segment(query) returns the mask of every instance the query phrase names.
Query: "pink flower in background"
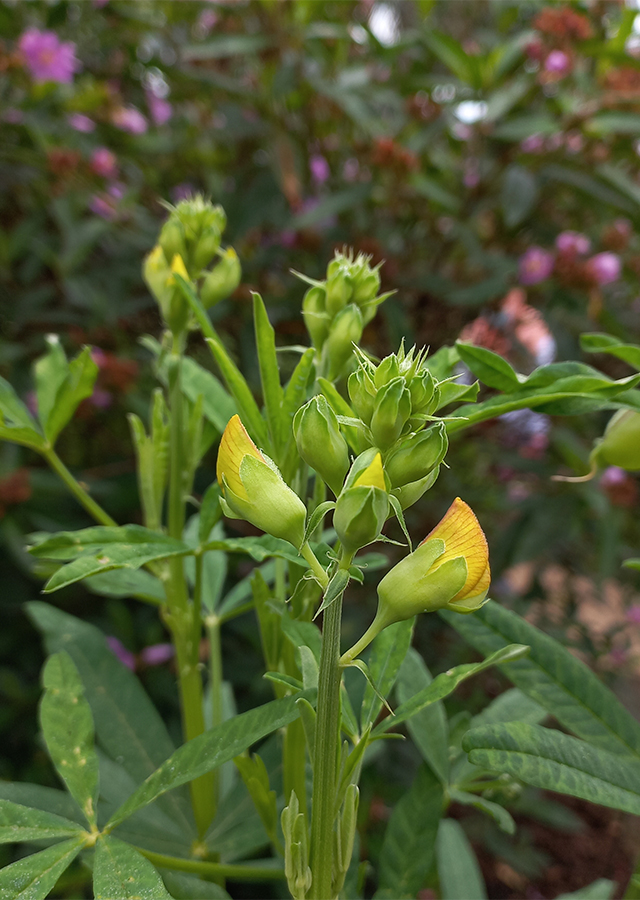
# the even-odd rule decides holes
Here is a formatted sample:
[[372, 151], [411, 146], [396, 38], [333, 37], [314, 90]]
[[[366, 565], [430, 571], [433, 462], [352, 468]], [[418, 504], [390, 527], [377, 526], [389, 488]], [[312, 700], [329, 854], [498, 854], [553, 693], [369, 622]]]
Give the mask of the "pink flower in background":
[[139, 110], [131, 106], [129, 107], [121, 107], [115, 110], [112, 114], [112, 123], [118, 128], [132, 134], [142, 134], [146, 132], [148, 128], [148, 124], [146, 118]]
[[194, 185], [188, 182], [184, 182], [174, 186], [171, 190], [171, 196], [174, 203], [177, 203], [194, 195], [196, 192]]
[[468, 158], [465, 162], [463, 181], [464, 186], [470, 189], [476, 188], [480, 181], [480, 173], [478, 161], [476, 158]]
[[549, 73], [562, 76], [568, 73], [571, 68], [571, 60], [566, 52], [559, 50], [552, 50], [548, 55], [544, 63], [544, 70]]
[[155, 95], [152, 91], [147, 91], [146, 96], [146, 100], [152, 120], [155, 124], [159, 126], [164, 124], [170, 120], [173, 114], [173, 107], [168, 101]]
[[140, 653], [140, 661], [148, 666], [154, 666], [164, 664], [174, 657], [174, 648], [172, 644], [168, 643], [161, 643], [145, 647]]
[[539, 153], [544, 151], [545, 145], [545, 140], [543, 135], [539, 134], [533, 134], [523, 139], [520, 144], [520, 149], [526, 153]]
[[113, 397], [110, 392], [98, 387], [96, 387], [88, 401], [95, 407], [99, 409], [107, 409], [112, 405]]
[[111, 651], [121, 663], [132, 671], [134, 671], [136, 663], [135, 655], [124, 646], [120, 640], [112, 636], [107, 636], [106, 641]]
[[203, 10], [199, 17], [197, 25], [199, 30], [205, 35], [214, 27], [218, 20], [218, 15], [212, 10]]
[[94, 131], [96, 127], [95, 122], [86, 115], [79, 113], [72, 113], [67, 118], [68, 124], [75, 130], [82, 133], [90, 133]]
[[40, 83], [51, 81], [62, 83], [71, 83], [75, 72], [81, 70], [81, 65], [75, 56], [75, 44], [71, 42], [61, 42], [55, 32], [49, 31], [41, 31], [35, 28], [29, 28], [21, 36], [17, 45], [24, 59], [24, 63], [34, 81]]
[[90, 198], [89, 207], [90, 211], [104, 219], [108, 220], [112, 220], [116, 218], [117, 212], [115, 204], [112, 198], [105, 194], [95, 194]]
[[587, 261], [587, 268], [590, 274], [598, 285], [604, 285], [612, 283], [618, 280], [620, 276], [622, 265], [619, 255], [609, 252], [602, 252], [592, 257]]
[[112, 179], [116, 177], [118, 173], [118, 168], [117, 159], [114, 153], [105, 147], [99, 147], [94, 150], [91, 156], [90, 166], [93, 172], [100, 176], [108, 179]]
[[16, 125], [24, 123], [24, 114], [21, 110], [14, 108], [7, 108], [2, 115], [2, 119], [7, 123]]
[[320, 185], [326, 182], [330, 176], [330, 170], [329, 165], [325, 157], [320, 154], [315, 154], [310, 157], [309, 166], [312, 178], [316, 184]]
[[586, 235], [573, 231], [564, 231], [557, 236], [555, 244], [559, 252], [568, 254], [583, 255], [587, 254], [591, 248], [591, 241]]
[[626, 617], [629, 622], [636, 625], [640, 625], [640, 605], [634, 603], [627, 611]]
[[554, 258], [551, 253], [538, 246], [532, 246], [520, 257], [519, 264], [519, 280], [521, 284], [528, 285], [533, 285], [545, 280], [551, 274], [554, 264]]
[[117, 201], [121, 200], [125, 196], [126, 186], [121, 182], [114, 182], [108, 186], [107, 192], [110, 197]]

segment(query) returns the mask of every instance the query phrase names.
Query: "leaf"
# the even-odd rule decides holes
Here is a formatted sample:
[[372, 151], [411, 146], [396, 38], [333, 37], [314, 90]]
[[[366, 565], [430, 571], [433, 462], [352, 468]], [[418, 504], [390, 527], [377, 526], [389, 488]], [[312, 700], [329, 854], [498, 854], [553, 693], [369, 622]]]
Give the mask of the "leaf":
[[28, 549], [32, 556], [68, 560], [85, 555], [93, 555], [113, 544], [131, 545], [164, 544], [171, 550], [177, 549], [177, 544], [183, 545], [160, 532], [132, 524], [123, 526], [94, 526], [76, 531], [66, 532], [58, 532], [35, 544]]
[[4, 379], [0, 377], [0, 438], [13, 441], [37, 449], [43, 449], [45, 441], [36, 424], [26, 407], [19, 399], [12, 386]]
[[[51, 653], [66, 649], [79, 670], [93, 715], [98, 742], [114, 760], [118, 760], [137, 785], [173, 753], [175, 747], [157, 710], [144, 691], [137, 677], [117, 659], [108, 647], [101, 631], [95, 627], [59, 610], [47, 603], [32, 602], [26, 605], [28, 613], [37, 628], [44, 634], [47, 650]], [[194, 831], [188, 801], [176, 792], [159, 801], [162, 808], [183, 830], [186, 836]]]
[[640, 761], [627, 758], [590, 745], [578, 739], [548, 728], [520, 723], [507, 723], [502, 725], [486, 726], [467, 732], [463, 739], [463, 748], [469, 755], [470, 762], [495, 772], [505, 773], [534, 786], [574, 796], [605, 806], [640, 815]]
[[303, 646], [310, 647], [315, 659], [319, 664], [322, 642], [321, 634], [317, 626], [311, 622], [302, 621], [294, 618], [289, 614], [288, 610], [284, 610], [281, 618], [282, 628], [283, 632], [296, 648]]
[[315, 348], [308, 348], [302, 355], [295, 368], [284, 391], [283, 402], [283, 412], [288, 420], [292, 420], [299, 407], [303, 404], [306, 399], [310, 376], [314, 368]]
[[540, 175], [545, 180], [556, 181], [581, 191], [590, 198], [622, 210], [633, 215], [637, 215], [637, 204], [590, 175], [583, 169], [573, 168], [556, 164], [551, 164], [541, 168]]
[[74, 834], [85, 834], [84, 830], [75, 822], [43, 810], [30, 808], [7, 800], [0, 800], [0, 843], [15, 843], [31, 841], [48, 840], [55, 838], [67, 837]]
[[109, 835], [101, 835], [96, 844], [93, 872], [94, 893], [96, 900], [173, 900], [167, 891], [159, 874], [151, 863], [134, 848], [120, 840]]
[[112, 828], [167, 791], [195, 779], [227, 762], [270, 733], [288, 724], [298, 718], [298, 711], [295, 702], [301, 696], [307, 699], [315, 692], [306, 692], [296, 696], [275, 700], [237, 716], [207, 731], [183, 745], [151, 775], [144, 782], [109, 820], [108, 827]]
[[471, 727], [513, 721], [523, 721], [529, 724], [539, 724], [548, 716], [548, 712], [540, 705], [517, 688], [511, 688], [501, 694], [471, 720]]
[[476, 89], [480, 87], [477, 62], [472, 55], [467, 54], [461, 44], [449, 35], [429, 28], [423, 34], [424, 41], [437, 58], [461, 81], [469, 84]]
[[204, 494], [200, 509], [198, 521], [198, 540], [200, 544], [204, 544], [209, 537], [212, 530], [222, 517], [222, 510], [220, 504], [221, 491], [217, 482], [213, 482]]
[[360, 206], [365, 203], [372, 191], [371, 184], [359, 184], [326, 197], [315, 206], [303, 212], [298, 213], [291, 219], [288, 227], [297, 230], [311, 227], [343, 212]]
[[608, 353], [624, 361], [640, 372], [640, 346], [633, 344], [627, 344], [612, 336], [607, 334], [597, 333], [589, 333], [580, 335], [580, 344], [582, 349], [588, 352], [599, 353]]
[[385, 833], [380, 857], [379, 886], [375, 898], [413, 898], [422, 887], [434, 858], [436, 838], [443, 807], [443, 787], [438, 779], [427, 766], [422, 765], [412, 785], [395, 806]]
[[[449, 796], [451, 801], [464, 805], [472, 806], [492, 818], [501, 830], [510, 835], [515, 834], [516, 827], [515, 822], [510, 812], [498, 803], [486, 799], [479, 795], [455, 789], [456, 788], [449, 788]], [[477, 771], [474, 767], [472, 771]]]
[[[617, 886], [615, 882], [603, 878], [597, 880], [586, 886], [574, 892], [561, 894], [557, 896], [556, 900], [612, 900], [615, 894]], [[625, 898], [630, 897], [626, 893]]]
[[461, 207], [461, 201], [457, 195], [445, 189], [440, 182], [434, 178], [430, 178], [422, 173], [415, 173], [409, 177], [408, 182], [409, 186], [412, 187], [417, 194], [443, 207], [452, 213], [458, 214]]
[[230, 895], [219, 885], [181, 872], [177, 872], [166, 869], [161, 872], [165, 885], [175, 900], [230, 900]]
[[[374, 639], [368, 661], [369, 673], [380, 695], [386, 698], [394, 685], [398, 672], [408, 651], [411, 642], [415, 617], [388, 626]], [[360, 715], [361, 730], [363, 731], [375, 721], [382, 707], [382, 702], [368, 683], [363, 697]]]
[[91, 396], [98, 373], [98, 367], [91, 355], [91, 348], [85, 347], [76, 358], [69, 363], [67, 375], [57, 391], [51, 410], [43, 427], [44, 432], [50, 444], [53, 445], [60, 432], [69, 422], [81, 401]]
[[255, 335], [259, 367], [267, 421], [277, 461], [282, 463], [282, 454], [290, 432], [290, 423], [285, 416], [282, 409], [284, 393], [280, 381], [280, 375], [275, 342], [275, 332], [269, 320], [263, 300], [258, 293], [253, 292], [253, 310]]
[[306, 563], [289, 542], [269, 535], [263, 535], [259, 537], [231, 538], [208, 541], [205, 546], [204, 550], [222, 550], [233, 553], [245, 553], [257, 561], [261, 562], [272, 557], [282, 558], [306, 567]]
[[90, 707], [85, 697], [80, 675], [69, 654], [63, 651], [49, 657], [43, 671], [43, 683], [45, 690], [40, 706], [40, 722], [49, 754], [57, 771], [83, 812], [91, 826], [96, 826], [99, 785], [98, 759], [94, 747], [94, 725]]
[[502, 670], [512, 683], [547, 710], [565, 727], [591, 744], [619, 754], [640, 756], [640, 725], [624, 708], [610, 690], [606, 688], [593, 672], [559, 643], [517, 615], [490, 601], [473, 615], [465, 618], [453, 613], [441, 612], [441, 616], [459, 632], [467, 642], [483, 653], [490, 653], [504, 647], [508, 642], [516, 641], [528, 644], [531, 649], [528, 657], [510, 663]]
[[74, 822], [85, 828], [86, 820], [81, 810], [68, 792], [35, 784], [23, 782], [18, 783], [12, 782], [0, 781], [0, 798], [24, 806], [44, 811]]
[[115, 569], [106, 572], [100, 573], [85, 579], [84, 586], [93, 593], [102, 596], [121, 598], [131, 597], [155, 604], [162, 604], [166, 602], [166, 596], [165, 591], [159, 578], [141, 569]]
[[[449, 737], [447, 717], [442, 702], [435, 702], [414, 715], [408, 722], [408, 729], [412, 739], [423, 758], [444, 785], [449, 783]], [[410, 647], [399, 671], [396, 689], [399, 704], [401, 705], [432, 682], [432, 677], [421, 656], [416, 650]]]
[[335, 602], [340, 597], [343, 595], [350, 580], [350, 574], [348, 570], [339, 567], [330, 580], [322, 599], [322, 601], [315, 614], [314, 618]]
[[58, 335], [54, 334], [45, 335], [45, 341], [49, 350], [34, 363], [33, 372], [36, 389], [38, 416], [42, 428], [47, 435], [47, 423], [51, 413], [54, 408], [58, 392], [67, 377], [69, 369], [68, 361]]
[[584, 128], [593, 135], [607, 135], [612, 133], [618, 135], [629, 135], [636, 136], [640, 131], [640, 114], [623, 111], [606, 111], [598, 114], [584, 123]]
[[499, 355], [488, 349], [459, 341], [456, 341], [456, 347], [461, 359], [477, 378], [488, 386], [504, 392], [517, 391], [520, 387], [520, 381], [517, 374], [509, 363]]
[[[354, 412], [348, 403], [340, 394], [331, 382], [326, 379], [320, 377], [316, 380], [322, 393], [326, 398], [337, 416], [341, 416], [352, 419], [356, 418]], [[341, 430], [350, 446], [356, 454], [360, 452], [360, 442], [358, 429], [348, 425], [343, 425]]]
[[77, 856], [85, 842], [84, 837], [76, 837], [16, 861], [0, 870], [0, 898], [8, 900], [45, 900], [60, 877]]
[[191, 357], [185, 356], [182, 359], [181, 384], [181, 390], [192, 403], [196, 402], [199, 396], [203, 396], [203, 413], [206, 418], [215, 428], [220, 435], [224, 430], [230, 418], [238, 411], [235, 402], [218, 379], [210, 372], [199, 364]]
[[519, 644], [511, 644], [492, 654], [479, 663], [459, 665], [435, 677], [432, 682], [399, 706], [394, 712], [394, 716], [384, 720], [372, 731], [372, 737], [376, 737], [385, 732], [390, 728], [400, 724], [423, 710], [429, 705], [449, 695], [461, 682], [493, 665], [502, 664], [518, 658], [528, 653], [529, 647]]
[[440, 822], [436, 844], [437, 866], [442, 900], [486, 900], [487, 894], [481, 872], [474, 852], [460, 824], [452, 819], [445, 819]]
[[538, 188], [536, 179], [529, 169], [519, 165], [514, 164], [507, 167], [502, 178], [501, 195], [501, 202], [503, 218], [507, 228], [514, 228], [522, 223], [532, 211], [538, 198]]

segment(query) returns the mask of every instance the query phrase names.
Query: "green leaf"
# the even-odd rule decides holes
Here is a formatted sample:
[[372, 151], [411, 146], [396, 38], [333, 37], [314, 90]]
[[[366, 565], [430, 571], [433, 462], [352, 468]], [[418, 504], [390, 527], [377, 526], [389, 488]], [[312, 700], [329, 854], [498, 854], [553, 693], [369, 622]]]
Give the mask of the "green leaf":
[[162, 604], [166, 602], [166, 595], [163, 585], [159, 578], [141, 569], [115, 569], [89, 577], [85, 581], [85, 587], [96, 595], [118, 598], [126, 598], [131, 597], [155, 604]]
[[198, 539], [200, 544], [204, 544], [209, 537], [212, 530], [222, 517], [222, 510], [220, 504], [221, 491], [217, 482], [213, 482], [204, 494], [200, 509], [198, 523]]
[[229, 420], [237, 411], [236, 403], [216, 377], [190, 357], [186, 356], [182, 358], [181, 385], [181, 390], [192, 403], [196, 402], [199, 396], [203, 396], [203, 413], [206, 418], [215, 428], [220, 435], [224, 430]]
[[528, 652], [529, 648], [520, 644], [511, 644], [490, 655], [480, 663], [459, 665], [435, 677], [433, 681], [399, 706], [394, 712], [394, 716], [388, 717], [377, 726], [372, 733], [372, 737], [376, 737], [384, 733], [390, 728], [400, 724], [420, 712], [428, 706], [447, 696], [455, 690], [459, 683], [493, 665], [502, 664], [521, 657]]
[[165, 544], [168, 550], [176, 550], [178, 545], [185, 546], [160, 532], [148, 529], [138, 525], [131, 524], [123, 526], [94, 526], [76, 531], [67, 532], [61, 531], [38, 542], [29, 548], [30, 555], [52, 559], [68, 560], [83, 556], [91, 556], [112, 545], [129, 545]]
[[0, 870], [0, 898], [8, 900], [45, 900], [60, 877], [76, 857], [84, 845], [84, 838], [76, 837], [16, 861]]
[[452, 819], [445, 819], [440, 822], [436, 844], [437, 866], [442, 900], [486, 900], [487, 894], [481, 872], [474, 852], [460, 824]]
[[154, 391], [151, 415], [151, 432], [148, 436], [140, 418], [131, 412], [128, 417], [136, 453], [139, 490], [144, 512], [145, 525], [152, 530], [160, 530], [161, 526], [163, 506], [168, 477], [169, 455], [169, 431], [168, 413], [161, 388]]
[[624, 567], [633, 569], [640, 570], [640, 558], [630, 558], [625, 560], [624, 560], [622, 564]]
[[[372, 188], [370, 184], [357, 184], [359, 185], [342, 190], [323, 199], [315, 206], [292, 217], [288, 227], [297, 230], [316, 225], [330, 217], [361, 206], [365, 203], [371, 193]], [[335, 96], [336, 102], [344, 101], [346, 94]]]
[[81, 810], [68, 792], [35, 784], [0, 781], [0, 798], [24, 806], [41, 810], [74, 822], [85, 828], [86, 820]]
[[459, 632], [467, 642], [483, 653], [491, 653], [514, 641], [528, 644], [531, 648], [529, 656], [508, 664], [503, 670], [510, 681], [543, 707], [565, 727], [591, 744], [619, 754], [640, 756], [640, 724], [625, 709], [614, 695], [592, 671], [559, 643], [515, 614], [490, 601], [472, 616], [462, 617], [454, 613], [440, 612], [441, 616]]
[[67, 375], [57, 391], [54, 401], [46, 422], [43, 426], [44, 433], [52, 446], [59, 434], [71, 419], [81, 401], [92, 394], [98, 371], [98, 367], [91, 355], [91, 348], [85, 347], [76, 358], [69, 363]]
[[[599, 879], [584, 887], [574, 892], [561, 894], [556, 897], [556, 900], [612, 900], [615, 894], [617, 886], [615, 882], [604, 878]], [[625, 898], [630, 897], [626, 893]]]
[[436, 838], [443, 807], [443, 787], [438, 779], [427, 766], [423, 764], [410, 788], [395, 806], [385, 833], [380, 859], [379, 886], [375, 898], [413, 898], [421, 888], [434, 859]]
[[271, 456], [273, 452], [269, 438], [266, 424], [243, 375], [229, 356], [218, 336], [205, 339], [221, 371], [227, 386], [235, 401], [239, 415], [245, 427], [257, 445]]
[[625, 361], [636, 370], [640, 371], [640, 346], [633, 344], [628, 344], [610, 335], [602, 333], [589, 333], [580, 335], [580, 344], [582, 349], [588, 352], [599, 353], [607, 353]]
[[501, 694], [471, 720], [471, 727], [514, 721], [523, 721], [529, 724], [539, 724], [550, 714], [544, 708], [517, 688], [511, 688]]
[[583, 192], [589, 198], [624, 211], [637, 216], [637, 204], [617, 191], [612, 189], [587, 173], [586, 169], [573, 168], [556, 164], [551, 164], [543, 167], [540, 173], [543, 179], [560, 183]]
[[[47, 650], [52, 653], [66, 649], [79, 670], [85, 689], [85, 695], [91, 707], [98, 742], [114, 760], [118, 760], [137, 785], [174, 752], [175, 747], [157, 710], [144, 691], [137, 677], [116, 658], [109, 648], [101, 631], [95, 627], [59, 610], [47, 603], [32, 602], [26, 605], [29, 616], [45, 637]], [[194, 831], [188, 801], [179, 793], [173, 792], [170, 796], [159, 801], [162, 808], [188, 835]]]
[[472, 806], [492, 818], [501, 830], [510, 835], [515, 834], [516, 827], [515, 822], [510, 812], [498, 803], [486, 799], [482, 796], [453, 788], [449, 788], [449, 800], [463, 805]]
[[[385, 698], [389, 695], [411, 643], [415, 618], [415, 617], [388, 626], [374, 639], [368, 661], [369, 673], [380, 695]], [[382, 707], [382, 702], [368, 683], [362, 701], [360, 718], [362, 732], [375, 721]]]
[[245, 553], [257, 561], [261, 562], [272, 557], [284, 558], [301, 566], [306, 566], [306, 563], [289, 542], [269, 535], [263, 535], [259, 537], [231, 538], [208, 541], [205, 546], [204, 550], [221, 550], [233, 553]]
[[623, 111], [606, 111], [598, 114], [584, 123], [585, 129], [592, 134], [597, 135], [607, 135], [609, 134], [637, 136], [640, 131], [640, 114]]
[[292, 420], [299, 407], [305, 402], [311, 374], [314, 370], [315, 348], [308, 348], [302, 355], [295, 368], [284, 391], [282, 410], [288, 421]]
[[330, 580], [322, 599], [322, 601], [315, 614], [314, 618], [316, 617], [343, 595], [350, 580], [350, 574], [348, 570], [339, 567]]
[[507, 167], [502, 178], [501, 197], [501, 203], [504, 222], [507, 228], [514, 228], [522, 223], [529, 215], [533, 209], [538, 197], [538, 187], [536, 179], [530, 170], [522, 166], [514, 164]]
[[45, 337], [45, 341], [48, 347], [48, 351], [34, 363], [33, 372], [36, 389], [38, 416], [42, 428], [47, 435], [47, 424], [50, 415], [55, 405], [58, 392], [67, 377], [69, 369], [68, 361], [58, 335], [50, 334]]
[[45, 444], [44, 438], [40, 432], [36, 423], [31, 416], [26, 406], [21, 402], [12, 386], [4, 379], [0, 377], [0, 438], [41, 450]]
[[31, 808], [6, 800], [0, 800], [0, 843], [17, 843], [31, 841], [48, 840], [56, 838], [67, 837], [74, 834], [85, 834], [77, 823], [57, 815], [37, 809]]
[[282, 630], [285, 635], [296, 648], [303, 646], [309, 647], [318, 663], [320, 659], [322, 640], [321, 634], [317, 626], [311, 622], [308, 622], [293, 618], [285, 608], [281, 618]]
[[180, 872], [176, 872], [165, 869], [162, 873], [163, 882], [175, 900], [230, 900], [230, 896], [220, 885]]
[[457, 195], [447, 190], [442, 186], [441, 181], [429, 177], [422, 173], [415, 173], [409, 177], [408, 182], [409, 186], [419, 195], [443, 207], [454, 214], [458, 214], [461, 207], [461, 201]]
[[260, 295], [253, 292], [253, 310], [255, 335], [261, 381], [267, 421], [277, 461], [282, 464], [282, 453], [290, 433], [290, 425], [282, 410], [284, 393], [280, 381], [280, 376], [275, 343], [275, 332], [269, 320], [265, 305]]
[[423, 34], [423, 38], [428, 47], [441, 62], [461, 81], [469, 84], [475, 88], [480, 88], [478, 67], [477, 60], [471, 55], [467, 54], [461, 44], [449, 35], [429, 28]]
[[96, 900], [173, 900], [167, 891], [159, 874], [152, 864], [131, 846], [109, 835], [105, 836], [100, 835], [96, 845], [93, 874], [94, 893]]
[[511, 142], [518, 142], [534, 134], [549, 135], [562, 131], [562, 123], [551, 118], [545, 113], [540, 114], [534, 113], [519, 114], [495, 127], [491, 136], [496, 139]]
[[[408, 722], [408, 729], [412, 739], [425, 761], [444, 784], [449, 784], [449, 737], [447, 717], [442, 702], [435, 702], [414, 715]], [[408, 701], [432, 682], [432, 677], [421, 656], [414, 648], [410, 647], [399, 671], [396, 689], [399, 705]]]
[[520, 381], [517, 374], [510, 364], [500, 356], [492, 351], [485, 348], [457, 341], [456, 347], [461, 359], [477, 378], [488, 386], [501, 391], [517, 391], [520, 387]]
[[197, 778], [237, 756], [261, 738], [299, 718], [295, 701], [301, 696], [307, 699], [315, 692], [307, 692], [296, 696], [275, 700], [237, 716], [211, 729], [183, 745], [150, 776], [146, 780], [111, 818], [108, 824], [112, 828], [167, 791]]
[[81, 808], [91, 826], [96, 826], [99, 783], [98, 759], [94, 747], [94, 725], [90, 707], [85, 697], [80, 675], [69, 654], [63, 651], [49, 657], [43, 671], [43, 683], [45, 690], [40, 706], [40, 722], [49, 754], [60, 776], [66, 784], [71, 794]]
[[507, 723], [502, 725], [486, 726], [467, 732], [463, 739], [463, 748], [468, 754], [471, 763], [496, 772], [507, 773], [524, 782], [542, 788], [578, 797], [605, 806], [640, 815], [640, 761], [627, 758], [593, 746], [558, 731], [521, 723]]

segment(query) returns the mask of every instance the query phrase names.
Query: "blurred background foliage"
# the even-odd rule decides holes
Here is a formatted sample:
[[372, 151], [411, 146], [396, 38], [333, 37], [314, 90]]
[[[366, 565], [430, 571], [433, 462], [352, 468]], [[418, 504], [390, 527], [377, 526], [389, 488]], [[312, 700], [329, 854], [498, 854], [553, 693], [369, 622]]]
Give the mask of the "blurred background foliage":
[[[367, 328], [363, 344], [379, 357], [397, 349], [400, 339], [436, 350], [460, 337], [499, 352], [525, 373], [551, 360], [583, 359], [618, 378], [632, 371], [620, 360], [580, 352], [579, 333], [600, 330], [629, 341], [640, 341], [640, 11], [636, 0], [561, 4], [510, 0], [319, 2], [312, 0], [9, 2], [0, 2], [0, 297], [0, 373], [30, 398], [30, 366], [49, 332], [58, 332], [69, 353], [89, 342], [101, 371], [97, 388], [61, 439], [59, 453], [119, 521], [138, 521], [134, 461], [125, 412], [144, 414], [153, 372], [140, 336], [160, 333], [158, 313], [139, 272], [165, 213], [163, 205], [199, 190], [224, 206], [230, 220], [225, 236], [240, 254], [244, 278], [235, 295], [212, 311], [216, 326], [249, 379], [258, 384], [252, 337], [250, 290], [262, 292], [282, 347], [306, 342], [300, 307], [304, 288], [289, 269], [320, 278], [335, 248], [348, 245], [384, 261], [382, 289], [397, 291]], [[603, 431], [607, 414], [561, 420], [524, 411], [480, 427], [451, 442], [450, 468], [408, 518], [414, 536], [426, 534], [458, 493], [476, 509], [490, 542], [495, 595], [574, 648], [640, 713], [640, 594], [637, 574], [619, 568], [640, 547], [637, 477], [611, 468], [590, 484], [571, 486], [549, 480], [556, 471], [584, 473], [593, 439]], [[34, 731], [41, 649], [21, 610], [24, 601], [38, 596], [41, 580], [22, 550], [24, 533], [90, 524], [54, 477], [27, 451], [0, 445], [1, 599], [0, 725], [4, 733], [0, 777], [55, 783]], [[484, 872], [494, 896], [550, 896], [584, 882], [585, 859], [552, 877], [553, 850], [532, 824], [511, 844], [465, 820], [470, 835], [485, 844]], [[170, 664], [148, 665], [142, 650], [165, 640], [154, 613], [124, 600], [100, 600], [77, 585], [54, 598], [63, 608], [97, 622], [124, 647], [162, 711], [175, 724], [177, 710]], [[244, 708], [265, 697], [254, 625], [247, 615], [230, 625], [225, 637], [225, 670]], [[366, 777], [364, 810], [371, 823], [371, 847], [406, 774], [407, 752], [393, 748]], [[418, 649], [443, 668], [467, 658], [456, 637], [431, 619], [419, 622]], [[593, 876], [621, 877], [626, 859], [603, 849], [619, 820], [609, 811], [595, 827]], [[347, 640], [359, 633], [373, 606], [367, 589], [354, 590], [346, 620]], [[492, 673], [457, 699], [476, 708], [505, 685]], [[576, 830], [575, 812], [548, 811], [545, 826]], [[215, 446], [197, 485], [202, 491], [213, 478]], [[190, 350], [205, 366], [209, 357], [196, 340]], [[248, 571], [248, 563], [234, 560], [229, 578]], [[293, 357], [281, 354], [285, 372]]]

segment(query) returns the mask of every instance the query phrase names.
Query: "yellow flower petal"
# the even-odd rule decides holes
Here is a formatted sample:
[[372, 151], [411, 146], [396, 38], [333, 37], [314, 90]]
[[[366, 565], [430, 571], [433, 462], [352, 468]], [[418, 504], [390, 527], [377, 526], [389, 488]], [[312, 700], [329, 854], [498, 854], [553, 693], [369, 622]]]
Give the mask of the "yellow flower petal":
[[365, 469], [353, 483], [352, 487], [363, 486], [367, 487], [371, 486], [386, 491], [384, 474], [381, 457], [381, 453], [377, 453], [370, 465]]
[[[171, 272], [174, 274], [178, 274], [188, 282], [189, 280], [189, 276], [183, 259], [180, 254], [174, 254], [171, 265]], [[172, 276], [169, 280], [169, 284], [175, 284], [175, 280]]]
[[249, 499], [240, 475], [240, 466], [245, 456], [249, 455], [265, 463], [265, 459], [249, 436], [237, 414], [230, 419], [222, 436], [217, 459], [217, 478], [220, 486], [224, 490], [224, 480], [232, 492], [244, 500]]
[[441, 521], [424, 540], [439, 538], [445, 542], [445, 551], [438, 561], [438, 567], [446, 561], [463, 556], [467, 564], [468, 575], [465, 584], [452, 601], [463, 599], [468, 596], [477, 595], [488, 589], [490, 581], [490, 569], [488, 557], [488, 547], [485, 535], [475, 515], [469, 506], [459, 498], [456, 498]]

